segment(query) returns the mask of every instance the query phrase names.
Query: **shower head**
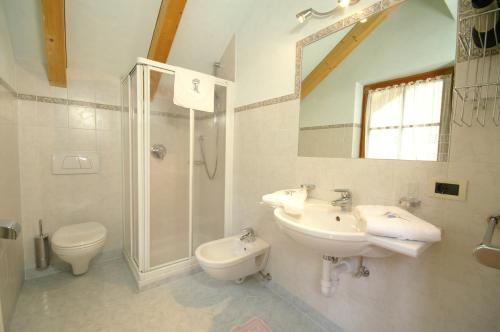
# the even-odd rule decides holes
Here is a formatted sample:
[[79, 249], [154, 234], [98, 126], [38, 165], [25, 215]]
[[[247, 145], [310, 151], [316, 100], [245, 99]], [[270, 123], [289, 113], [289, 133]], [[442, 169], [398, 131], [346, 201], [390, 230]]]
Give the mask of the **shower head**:
[[338, 7], [337, 6], [335, 6], [332, 10], [323, 12], [320, 12], [312, 8], [309, 8], [300, 12], [296, 14], [296, 17], [299, 22], [299, 23], [303, 23], [309, 19], [313, 17], [322, 18], [330, 16], [336, 12], [339, 7], [343, 8], [345, 8], [349, 6], [357, 4], [360, 0], [338, 0]]
[[223, 68], [222, 67], [222, 64], [219, 62], [214, 62], [213, 67], [213, 76], [214, 76], [218, 77], [217, 76], [219, 69]]

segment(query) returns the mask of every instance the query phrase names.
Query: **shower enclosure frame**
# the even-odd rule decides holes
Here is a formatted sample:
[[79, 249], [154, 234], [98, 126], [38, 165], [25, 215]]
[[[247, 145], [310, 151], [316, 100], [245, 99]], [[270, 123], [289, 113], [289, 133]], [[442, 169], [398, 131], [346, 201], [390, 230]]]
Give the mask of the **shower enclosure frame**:
[[[123, 210], [124, 214], [123, 223], [124, 228], [123, 235], [124, 244], [123, 249], [123, 254], [135, 278], [139, 288], [179, 274], [188, 273], [195, 269], [198, 265], [194, 256], [193, 239], [193, 182], [195, 134], [195, 111], [189, 108], [189, 218], [189, 253], [188, 257], [173, 261], [154, 267], [150, 266], [150, 153], [149, 149], [150, 143], [150, 70], [174, 76], [178, 67], [142, 58], [138, 58], [136, 63], [125, 78], [121, 79], [122, 95], [122, 130], [124, 125], [123, 108], [123, 86], [125, 82], [128, 90], [128, 104], [129, 108], [127, 121], [128, 131], [128, 142], [122, 146]], [[232, 206], [234, 125], [233, 82], [228, 80], [214, 77], [215, 84], [226, 88], [225, 160], [224, 189], [224, 236], [232, 235]], [[135, 75], [136, 81], [136, 94], [135, 99], [137, 111], [136, 126], [137, 156], [133, 155], [132, 107], [131, 75]], [[135, 194], [137, 198], [137, 249], [134, 248], [134, 217], [133, 168], [134, 157], [137, 167], [137, 190]], [[125, 218], [127, 203], [129, 221], [128, 226]], [[128, 179], [125, 174], [126, 163], [129, 168]], [[128, 200], [126, 196], [126, 187], [130, 189]], [[130, 245], [130, 253], [126, 247], [127, 241]], [[124, 160], [127, 155], [129, 160]], [[128, 239], [126, 229], [128, 229]]]

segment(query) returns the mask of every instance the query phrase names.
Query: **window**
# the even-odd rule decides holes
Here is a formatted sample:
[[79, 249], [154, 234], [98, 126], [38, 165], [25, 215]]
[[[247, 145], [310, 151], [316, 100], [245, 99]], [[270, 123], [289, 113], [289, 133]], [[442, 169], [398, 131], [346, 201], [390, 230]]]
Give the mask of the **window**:
[[366, 141], [361, 146], [361, 155], [367, 158], [384, 159], [427, 160], [446, 160], [448, 148], [450, 91], [451, 87], [451, 75], [437, 76], [422, 76], [426, 73], [417, 76], [378, 83], [365, 88], [364, 122], [362, 138]]

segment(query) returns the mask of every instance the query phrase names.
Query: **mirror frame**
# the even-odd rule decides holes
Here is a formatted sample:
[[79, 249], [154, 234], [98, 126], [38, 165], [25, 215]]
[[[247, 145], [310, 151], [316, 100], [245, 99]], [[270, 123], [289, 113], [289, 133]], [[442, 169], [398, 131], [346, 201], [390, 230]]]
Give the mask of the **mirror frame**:
[[380, 0], [374, 4], [358, 12], [344, 18], [327, 27], [320, 30], [300, 40], [296, 44], [295, 78], [295, 89], [294, 93], [280, 98], [289, 97], [292, 99], [300, 99], [302, 80], [302, 70], [303, 48], [334, 33], [357, 23], [361, 20], [381, 12], [393, 6], [395, 6], [407, 0]]

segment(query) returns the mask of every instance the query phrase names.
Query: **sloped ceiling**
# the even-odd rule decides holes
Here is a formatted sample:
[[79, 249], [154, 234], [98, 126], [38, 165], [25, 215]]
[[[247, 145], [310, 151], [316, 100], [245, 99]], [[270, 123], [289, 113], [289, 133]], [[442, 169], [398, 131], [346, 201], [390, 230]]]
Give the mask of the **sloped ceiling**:
[[66, 23], [68, 67], [91, 68], [99, 72], [107, 72], [116, 76], [120, 76], [126, 73], [136, 61], [137, 56], [145, 57], [147, 54], [159, 9], [162, 0], [66, 0]]
[[186, 5], [184, 13], [174, 41], [173, 47], [168, 59], [167, 63], [207, 73], [212, 74], [214, 62], [219, 61], [232, 36], [240, 26], [255, 2], [255, 0], [189, 0]]
[[[68, 68], [75, 68], [120, 77], [127, 73], [138, 57], [146, 57], [160, 6], [162, 0], [66, 0], [66, 39]], [[255, 0], [188, 0], [169, 58], [168, 63], [212, 74], [212, 64], [219, 60], [231, 38], [244, 19], [247, 12]], [[28, 70], [46, 63], [41, 20], [40, 0], [1, 0], [5, 8], [15, 57], [18, 63]]]

